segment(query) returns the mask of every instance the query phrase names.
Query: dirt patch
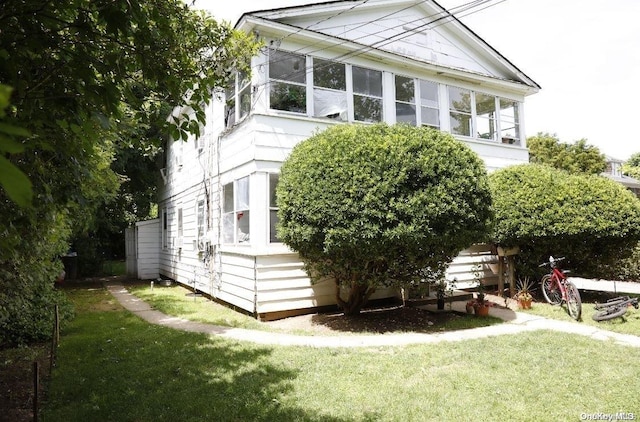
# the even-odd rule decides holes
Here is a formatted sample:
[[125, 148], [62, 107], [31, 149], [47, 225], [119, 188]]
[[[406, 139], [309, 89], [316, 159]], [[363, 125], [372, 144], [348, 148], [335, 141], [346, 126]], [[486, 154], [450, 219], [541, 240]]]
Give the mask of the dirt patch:
[[455, 312], [432, 312], [419, 308], [396, 306], [387, 306], [368, 309], [363, 310], [358, 316], [345, 316], [339, 312], [314, 314], [291, 317], [280, 320], [265, 322], [269, 326], [283, 330], [294, 332], [300, 331], [317, 333], [321, 334], [368, 333], [375, 334], [409, 332], [420, 332], [424, 333], [441, 331], [446, 324], [469, 317], [469, 316]]
[[35, 344], [24, 348], [0, 350], [0, 421], [12, 422], [33, 421], [34, 396], [35, 396], [34, 362], [38, 362], [39, 381], [38, 388], [38, 402], [43, 403], [45, 396], [45, 386], [50, 374], [50, 344]]

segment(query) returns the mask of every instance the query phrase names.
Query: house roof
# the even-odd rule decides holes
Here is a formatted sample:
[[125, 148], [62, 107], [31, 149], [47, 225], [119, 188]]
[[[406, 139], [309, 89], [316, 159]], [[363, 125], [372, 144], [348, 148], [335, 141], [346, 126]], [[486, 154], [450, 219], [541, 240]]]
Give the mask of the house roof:
[[606, 177], [619, 183], [628, 188], [640, 189], [640, 181], [634, 178], [625, 175], [619, 176], [614, 175], [609, 173], [602, 173], [602, 175]]
[[[441, 69], [445, 68], [482, 78], [487, 77], [521, 85], [520, 89], [527, 95], [537, 92], [540, 88], [538, 84], [437, 2], [432, 0], [417, 2], [413, 0], [338, 0], [247, 12], [237, 21], [236, 28], [250, 30], [257, 25], [281, 25], [280, 30], [295, 34], [331, 37], [336, 45], [348, 44], [362, 52], [397, 55]], [[393, 16], [403, 24], [391, 26], [386, 18]], [[424, 37], [428, 45], [420, 45], [420, 39], [412, 45], [410, 38]], [[369, 36], [363, 35], [363, 26], [369, 26]], [[406, 50], [414, 47], [418, 53], [412, 54]], [[365, 23], [360, 15], [371, 20]]]

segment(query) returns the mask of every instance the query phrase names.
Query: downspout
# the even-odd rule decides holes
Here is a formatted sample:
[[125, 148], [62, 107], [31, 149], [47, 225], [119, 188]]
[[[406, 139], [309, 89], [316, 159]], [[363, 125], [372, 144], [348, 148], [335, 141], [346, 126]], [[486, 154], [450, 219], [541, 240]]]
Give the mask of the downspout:
[[257, 256], [254, 256], [254, 311], [253, 311], [255, 319], [259, 319], [257, 308], [258, 293], [257, 284]]

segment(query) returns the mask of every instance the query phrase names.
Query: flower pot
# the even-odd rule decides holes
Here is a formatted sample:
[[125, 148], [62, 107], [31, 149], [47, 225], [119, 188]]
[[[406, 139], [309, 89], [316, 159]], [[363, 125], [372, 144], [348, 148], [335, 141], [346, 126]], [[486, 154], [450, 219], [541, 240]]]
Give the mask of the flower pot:
[[532, 301], [531, 299], [519, 299], [518, 302], [520, 308], [523, 309], [531, 309], [531, 305]]
[[489, 314], [489, 306], [485, 304], [475, 304], [474, 307], [475, 314], [478, 316], [488, 316]]

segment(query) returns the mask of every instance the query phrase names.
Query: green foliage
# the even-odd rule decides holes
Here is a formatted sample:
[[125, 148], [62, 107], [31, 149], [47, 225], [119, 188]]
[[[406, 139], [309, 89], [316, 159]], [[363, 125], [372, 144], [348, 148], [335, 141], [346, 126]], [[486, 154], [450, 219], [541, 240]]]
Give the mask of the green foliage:
[[402, 125], [339, 125], [317, 134], [297, 145], [283, 165], [277, 191], [279, 214], [278, 237], [300, 254], [313, 280], [332, 276], [339, 288], [344, 287], [349, 291], [349, 300], [342, 300], [338, 289], [337, 300], [347, 313], [357, 313], [370, 294], [380, 285], [417, 283], [423, 281], [432, 281], [441, 277], [449, 262], [462, 249], [485, 239], [491, 222], [491, 199], [484, 165], [477, 155], [463, 144], [447, 134], [427, 128], [418, 128]]
[[25, 207], [31, 204], [33, 194], [31, 183], [25, 174], [15, 165], [5, 157], [5, 154], [14, 153], [20, 153], [24, 151], [24, 146], [15, 139], [17, 137], [28, 137], [30, 134], [25, 129], [2, 122], [6, 115], [5, 110], [10, 106], [10, 97], [12, 90], [9, 86], [0, 84], [0, 186], [2, 186], [10, 199], [21, 206]]
[[581, 173], [598, 174], [602, 172], [606, 169], [606, 159], [596, 146], [588, 145], [585, 139], [579, 140], [572, 144], [565, 143], [561, 143], [555, 135], [550, 135], [547, 133], [540, 133], [527, 139], [527, 146], [530, 151], [530, 163], [544, 164], [573, 173]]
[[[171, 132], [174, 139], [186, 139], [190, 132], [197, 133], [199, 125], [205, 118], [204, 110], [213, 90], [227, 85], [231, 69], [249, 72], [247, 58], [254, 55], [258, 46], [252, 38], [193, 10], [180, 0], [147, 0], [139, 1], [81, 0], [54, 2], [34, 0], [5, 0], [0, 3], [0, 111], [0, 197], [0, 269], [2, 288], [11, 291], [0, 299], [0, 308], [14, 326], [13, 339], [39, 338], [40, 334], [27, 331], [35, 329], [16, 320], [14, 313], [17, 309], [8, 300], [23, 304], [34, 300], [46, 314], [55, 298], [50, 295], [58, 270], [48, 264], [67, 251], [72, 240], [92, 250], [78, 250], [81, 268], [97, 267], [105, 245], [117, 243], [114, 239], [123, 229], [122, 209], [130, 209], [136, 215], [149, 209], [148, 199], [154, 188], [140, 189], [140, 184], [123, 190], [123, 198], [118, 197], [118, 188], [128, 178], [138, 177], [143, 171], [128, 172], [134, 165], [118, 167], [113, 160], [132, 149], [139, 158], [149, 151], [158, 151], [166, 138], [158, 134]], [[193, 112], [166, 120], [176, 106]], [[137, 188], [142, 192], [140, 200], [132, 199]], [[155, 159], [149, 155], [145, 164]]]
[[636, 179], [640, 179], [640, 152], [631, 155], [629, 159], [623, 164], [622, 170], [625, 175], [632, 177]]
[[531, 275], [537, 270], [537, 265], [552, 256], [567, 256], [570, 266], [576, 269], [579, 274], [586, 276], [598, 276], [608, 265], [629, 254], [634, 246], [640, 239], [640, 201], [620, 184], [598, 175], [572, 174], [543, 165], [528, 164], [509, 167], [492, 173], [489, 178], [492, 191], [496, 222], [493, 236], [497, 243], [507, 246], [521, 246], [520, 258], [523, 275]]

